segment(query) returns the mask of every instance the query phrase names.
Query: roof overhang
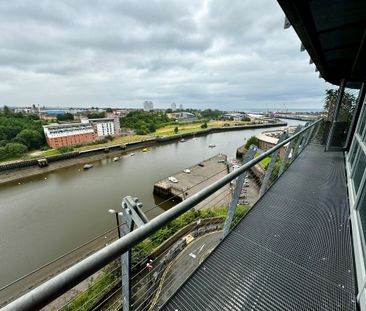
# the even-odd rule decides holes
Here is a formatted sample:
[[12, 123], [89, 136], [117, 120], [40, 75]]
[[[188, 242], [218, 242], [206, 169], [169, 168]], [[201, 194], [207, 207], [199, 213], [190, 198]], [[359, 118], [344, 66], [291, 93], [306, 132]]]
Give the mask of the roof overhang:
[[298, 35], [313, 62], [323, 78], [330, 83], [339, 85], [342, 79], [350, 81], [366, 81], [366, 0], [278, 0], [278, 1], [290, 23]]

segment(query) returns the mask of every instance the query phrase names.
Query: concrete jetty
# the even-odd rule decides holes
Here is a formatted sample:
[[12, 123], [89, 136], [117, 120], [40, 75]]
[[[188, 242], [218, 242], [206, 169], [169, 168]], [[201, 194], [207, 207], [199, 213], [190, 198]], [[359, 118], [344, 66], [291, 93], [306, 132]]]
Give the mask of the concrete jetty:
[[[183, 201], [229, 173], [229, 168], [227, 162], [227, 156], [223, 154], [218, 154], [213, 157], [199, 163], [191, 167], [183, 169], [183, 170], [155, 183], [154, 188], [154, 194], [164, 198], [169, 198], [174, 197], [179, 200]], [[196, 209], [215, 207], [223, 207], [227, 205], [231, 198], [230, 187], [231, 186], [227, 185], [196, 206]]]

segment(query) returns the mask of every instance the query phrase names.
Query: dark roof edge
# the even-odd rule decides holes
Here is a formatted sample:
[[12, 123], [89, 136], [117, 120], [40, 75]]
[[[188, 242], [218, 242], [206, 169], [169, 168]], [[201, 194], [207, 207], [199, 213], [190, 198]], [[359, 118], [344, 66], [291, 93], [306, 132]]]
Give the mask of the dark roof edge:
[[321, 76], [328, 82], [338, 85], [340, 84], [340, 80], [332, 80], [327, 74], [327, 68], [326, 62], [323, 56], [322, 51], [318, 37], [309, 5], [307, 1], [297, 1], [281, 0], [277, 0], [279, 4], [284, 12], [301, 41], [309, 55], [319, 71]]

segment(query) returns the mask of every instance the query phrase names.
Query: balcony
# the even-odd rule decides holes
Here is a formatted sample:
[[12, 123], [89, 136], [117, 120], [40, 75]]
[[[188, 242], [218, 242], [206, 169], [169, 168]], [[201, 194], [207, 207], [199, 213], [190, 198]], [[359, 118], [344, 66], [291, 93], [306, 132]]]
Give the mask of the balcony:
[[337, 310], [356, 310], [355, 283], [344, 160], [343, 152], [325, 153], [322, 145], [309, 145], [293, 164], [255, 205], [249, 213], [222, 242], [166, 304], [162, 310]]

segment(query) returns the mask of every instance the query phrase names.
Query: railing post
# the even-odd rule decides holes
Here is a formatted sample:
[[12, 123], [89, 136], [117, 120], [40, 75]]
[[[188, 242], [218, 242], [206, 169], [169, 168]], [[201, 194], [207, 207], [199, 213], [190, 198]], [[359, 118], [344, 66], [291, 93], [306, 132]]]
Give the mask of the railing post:
[[312, 134], [314, 130], [314, 127], [313, 127], [309, 130], [309, 134], [306, 139], [305, 142], [304, 146], [307, 146], [308, 145], [311, 138]]
[[[121, 269], [122, 291], [122, 301], [123, 311], [130, 311], [130, 296], [131, 298], [130, 289], [130, 250], [121, 255]], [[130, 209], [122, 204], [123, 210], [122, 218], [123, 217], [121, 229], [122, 236], [126, 235], [133, 230], [133, 226], [131, 214]]]
[[[299, 151], [300, 144], [302, 140], [304, 134], [302, 132], [302, 134], [298, 136], [297, 141], [295, 145], [293, 150], [291, 159], [290, 163], [294, 163], [293, 162], [297, 156]], [[303, 127], [300, 128], [303, 129]]]
[[[289, 156], [294, 145], [294, 140], [292, 140], [288, 146], [286, 150], [285, 156], [284, 157], [282, 161], [278, 176], [280, 176], [282, 175], [284, 171], [289, 158]], [[300, 131], [302, 126], [298, 125], [294, 132], [294, 135]]]
[[[299, 147], [298, 151], [297, 156], [303, 151], [306, 145], [306, 142], [308, 138], [310, 132], [308, 128], [303, 134], [301, 138]], [[305, 127], [304, 125], [305, 129], [309, 124], [309, 122], [306, 122]]]
[[[145, 215], [142, 210], [142, 205], [137, 198], [132, 198], [130, 195], [122, 199], [122, 212], [123, 222], [121, 228], [122, 234], [123, 236], [133, 231], [134, 223], [139, 227], [147, 223], [148, 219]], [[121, 265], [122, 293], [122, 301], [123, 311], [129, 311], [131, 305], [130, 300], [131, 296], [130, 275], [131, 252], [127, 251], [121, 255]]]
[[[262, 184], [259, 193], [259, 198], [262, 197], [265, 192], [267, 188], [267, 185], [269, 181], [271, 175], [277, 159], [277, 157], [279, 150], [277, 150], [273, 152], [271, 156], [271, 160], [267, 168], [265, 176], [262, 182]], [[285, 131], [280, 137], [277, 143], [278, 144], [285, 140], [288, 136], [288, 135]]]
[[316, 137], [317, 137], [321, 126], [321, 122], [319, 122], [316, 126], [316, 130], [314, 135], [313, 138], [316, 139]]
[[[222, 238], [225, 238], [229, 232], [237, 205], [238, 203], [242, 187], [246, 177], [247, 177], [247, 171], [245, 171], [238, 177], [236, 183], [235, 187], [230, 204], [228, 209], [223, 231]], [[254, 158], [256, 153], [257, 149], [254, 145], [251, 145], [245, 156], [244, 155], [243, 164], [244, 164], [248, 162]]]
[[[292, 139], [286, 150], [285, 156], [284, 157], [282, 161], [280, 169], [278, 173], [278, 177], [282, 175], [285, 170], [288, 159], [290, 155], [291, 151], [294, 147], [295, 141], [293, 140]], [[301, 125], [298, 125], [295, 130], [294, 135], [299, 132], [300, 132], [301, 128]], [[292, 154], [293, 156], [293, 151]]]

